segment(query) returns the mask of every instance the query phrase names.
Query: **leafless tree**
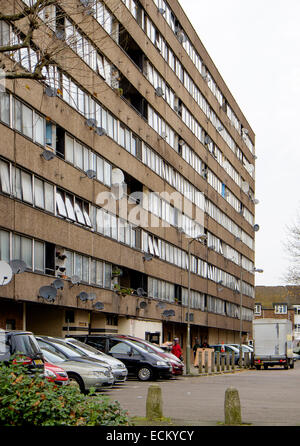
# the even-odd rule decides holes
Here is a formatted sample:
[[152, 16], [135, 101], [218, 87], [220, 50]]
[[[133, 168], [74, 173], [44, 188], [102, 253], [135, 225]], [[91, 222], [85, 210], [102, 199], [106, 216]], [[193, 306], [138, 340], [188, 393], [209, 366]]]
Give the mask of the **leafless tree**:
[[[0, 66], [2, 70], [1, 77], [8, 79], [29, 79], [43, 81], [56, 74], [54, 68], [63, 64], [68, 67], [68, 72], [72, 71], [80, 73], [80, 64], [84, 61], [98, 74], [107, 81], [106, 77], [109, 77], [109, 84], [119, 77], [116, 68], [110, 63], [100, 61], [101, 53], [99, 49], [104, 45], [107, 49], [112, 40], [118, 40], [120, 30], [118, 24], [113, 15], [123, 2], [115, 1], [115, 11], [109, 11], [101, 1], [93, 0], [0, 0]], [[99, 24], [105, 29], [103, 33], [99, 32]]]
[[296, 285], [300, 285], [300, 214], [298, 213], [295, 223], [287, 226], [287, 237], [283, 245], [288, 257], [290, 264], [284, 276], [285, 283]]

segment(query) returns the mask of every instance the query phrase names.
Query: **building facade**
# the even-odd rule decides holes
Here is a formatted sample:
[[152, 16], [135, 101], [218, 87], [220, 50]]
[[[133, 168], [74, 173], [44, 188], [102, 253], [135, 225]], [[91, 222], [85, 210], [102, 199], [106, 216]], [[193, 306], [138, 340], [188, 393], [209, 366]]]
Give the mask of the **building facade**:
[[[0, 327], [25, 328], [35, 333], [61, 336], [74, 333], [120, 332], [162, 342], [178, 337], [185, 348], [188, 317], [191, 325], [191, 338], [208, 339], [209, 343], [238, 342], [241, 328], [244, 336], [251, 332], [254, 303], [254, 226], [255, 220], [254, 133], [178, 2], [125, 0], [89, 1], [69, 0], [49, 7], [38, 16], [42, 26], [65, 46], [52, 55], [54, 63], [43, 68], [44, 80], [7, 79], [0, 103], [1, 138], [0, 145], [0, 248], [1, 260], [7, 263], [18, 260], [26, 263], [26, 270], [15, 269], [11, 281], [0, 287]], [[11, 54], [15, 64], [30, 72], [36, 62], [43, 39], [36, 39], [30, 47]], [[19, 23], [1, 22], [1, 43], [20, 41]], [[7, 2], [8, 12], [14, 4], [12, 0]]]
[[297, 286], [292, 286], [257, 286], [255, 289], [255, 295], [254, 318], [262, 318], [289, 319], [293, 325], [293, 342], [295, 351], [300, 351], [300, 288]]

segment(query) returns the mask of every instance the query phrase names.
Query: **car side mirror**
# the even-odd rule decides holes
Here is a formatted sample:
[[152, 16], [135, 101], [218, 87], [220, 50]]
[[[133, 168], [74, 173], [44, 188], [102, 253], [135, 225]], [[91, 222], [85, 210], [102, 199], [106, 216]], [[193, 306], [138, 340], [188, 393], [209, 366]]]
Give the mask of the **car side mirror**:
[[134, 355], [134, 352], [132, 348], [131, 348], [129, 352], [129, 355], [130, 357]]

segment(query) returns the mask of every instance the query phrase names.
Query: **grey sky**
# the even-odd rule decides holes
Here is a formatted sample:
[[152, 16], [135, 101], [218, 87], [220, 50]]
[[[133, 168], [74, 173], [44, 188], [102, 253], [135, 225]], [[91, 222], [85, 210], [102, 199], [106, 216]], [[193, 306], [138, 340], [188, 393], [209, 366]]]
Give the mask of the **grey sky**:
[[178, 0], [185, 12], [256, 135], [256, 198], [261, 201], [256, 207], [256, 222], [261, 228], [256, 234], [256, 257], [255, 266], [264, 269], [264, 273], [256, 275], [256, 285], [275, 285], [284, 284], [282, 277], [288, 265], [287, 256], [283, 249], [283, 243], [286, 238], [286, 226], [295, 220], [300, 204], [299, 189], [300, 177], [299, 173], [300, 161], [300, 118], [299, 114], [300, 94], [300, 4], [299, 0], [247, 0], [211, 0], [203, 2], [198, 0]]

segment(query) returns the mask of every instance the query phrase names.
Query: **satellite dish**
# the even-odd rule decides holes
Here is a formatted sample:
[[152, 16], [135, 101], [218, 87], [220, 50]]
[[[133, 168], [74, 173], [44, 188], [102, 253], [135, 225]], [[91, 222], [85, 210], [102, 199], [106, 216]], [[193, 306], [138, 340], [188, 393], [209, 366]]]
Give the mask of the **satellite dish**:
[[144, 295], [145, 293], [144, 289], [142, 288], [138, 288], [137, 291], [137, 295], [140, 297]]
[[54, 301], [57, 295], [57, 290], [54, 286], [50, 285], [52, 286], [42, 286], [39, 290], [39, 297], [41, 297], [49, 301]]
[[158, 87], [155, 89], [155, 93], [158, 97], [162, 97], [164, 94], [163, 89], [160, 87]]
[[223, 126], [219, 126], [217, 130], [220, 132], [224, 130], [224, 127]]
[[56, 279], [52, 284], [52, 286], [56, 288], [57, 289], [63, 289], [64, 287], [64, 282], [60, 279]]
[[247, 182], [243, 181], [242, 184], [242, 189], [244, 193], [245, 191], [246, 195], [249, 191], [249, 184]]
[[96, 171], [92, 170], [88, 170], [84, 173], [86, 173], [86, 175], [89, 179], [93, 179], [96, 178]]
[[73, 276], [71, 276], [70, 279], [72, 284], [75, 285], [80, 283], [80, 281], [81, 281], [79, 276], [75, 275]]
[[148, 305], [147, 302], [144, 301], [140, 303], [140, 307], [141, 309], [145, 309], [147, 306]]
[[7, 285], [11, 280], [13, 275], [13, 271], [10, 265], [4, 261], [0, 261], [0, 285]]
[[204, 143], [207, 144], [209, 144], [211, 141], [210, 137], [207, 135], [206, 135], [204, 139]]
[[42, 157], [47, 161], [48, 161], [52, 160], [55, 156], [55, 155], [52, 151], [48, 150], [44, 150], [41, 155], [41, 157]]
[[253, 228], [255, 232], [259, 231], [260, 228], [258, 224], [255, 224], [253, 227]]
[[104, 308], [104, 304], [101, 302], [97, 302], [92, 306], [97, 310], [103, 310]]
[[10, 260], [9, 264], [14, 274], [18, 274], [23, 272], [27, 269], [27, 265], [26, 264], [23, 260], [15, 259], [11, 261]]
[[112, 184], [123, 184], [124, 182], [124, 175], [121, 169], [117, 168], [113, 168], [112, 171]]
[[165, 9], [161, 8], [159, 8], [158, 11], [160, 14], [164, 14], [165, 13]]
[[178, 143], [181, 147], [182, 146], [185, 144], [185, 141], [182, 139], [179, 139]]
[[247, 135], [248, 135], [248, 130], [246, 128], [242, 128], [242, 132]]
[[60, 40], [64, 40], [65, 38], [65, 34], [63, 30], [61, 29], [57, 29], [55, 33], [56, 37]]
[[45, 94], [49, 97], [53, 97], [57, 96], [57, 91], [54, 89], [48, 86], [45, 89]]
[[95, 119], [89, 118], [91, 119], [87, 119], [85, 123], [86, 123], [87, 126], [93, 128], [97, 127], [97, 121]]
[[259, 200], [258, 199], [254, 199], [253, 202], [255, 204], [259, 204]]
[[89, 296], [88, 293], [87, 293], [83, 291], [84, 292], [80, 292], [79, 295], [75, 296], [78, 298], [82, 301], [85, 302], [88, 300], [89, 300]]
[[104, 128], [100, 127], [96, 127], [96, 130], [95, 131], [97, 135], [101, 136], [106, 134], [106, 130]]
[[175, 311], [173, 310], [166, 310], [161, 314], [166, 317], [175, 316]]
[[146, 253], [143, 258], [144, 261], [148, 261], [152, 260], [153, 256], [152, 254]]

